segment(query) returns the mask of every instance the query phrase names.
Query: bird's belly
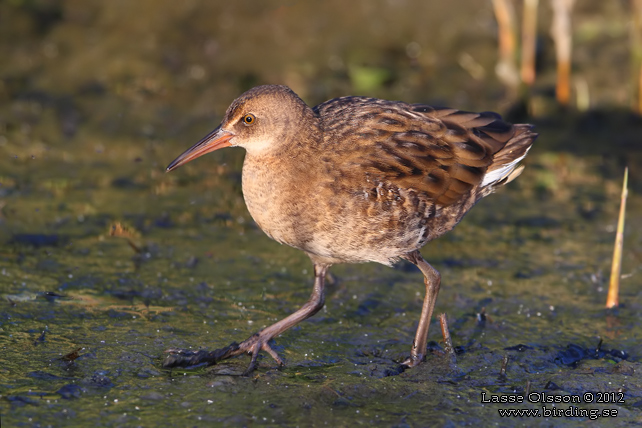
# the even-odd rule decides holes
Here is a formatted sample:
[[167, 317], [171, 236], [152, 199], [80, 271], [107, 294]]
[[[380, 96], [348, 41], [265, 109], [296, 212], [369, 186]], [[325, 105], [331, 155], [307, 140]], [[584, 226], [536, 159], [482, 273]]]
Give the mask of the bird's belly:
[[247, 158], [243, 173], [243, 194], [250, 214], [261, 229], [274, 240], [302, 250], [330, 263], [356, 263], [372, 261], [389, 265], [401, 256], [420, 248], [428, 241], [437, 237], [454, 227], [461, 217], [446, 212], [413, 190], [394, 188], [388, 184], [369, 189], [369, 181], [362, 186], [337, 186], [336, 182], [314, 183], [312, 179], [303, 183], [295, 183], [286, 180], [287, 174], [276, 174], [263, 166], [247, 165]]
[[365, 182], [360, 186], [345, 188], [329, 187], [334, 189], [335, 198], [323, 198], [318, 207], [325, 215], [320, 218], [308, 251], [325, 257], [351, 263], [373, 261], [389, 265], [400, 257], [421, 247], [430, 236], [429, 219], [435, 214], [431, 202], [420, 199], [413, 191], [396, 188], [391, 192], [383, 186], [372, 189], [369, 182]]
[[329, 207], [312, 197], [307, 204], [303, 202], [297, 204], [285, 203], [267, 192], [244, 187], [244, 194], [248, 210], [259, 227], [269, 236], [276, 241], [302, 250], [310, 254], [335, 263], [356, 263], [372, 261], [389, 264], [402, 255], [419, 248], [422, 234], [426, 231], [422, 227], [420, 218], [416, 216], [412, 219], [401, 219], [393, 213], [372, 213], [349, 206], [341, 206], [339, 198], [329, 199]]
[[310, 244], [309, 252], [343, 262], [354, 263], [373, 261], [389, 265], [401, 256], [417, 249], [422, 245], [421, 238], [426, 228], [421, 226], [421, 219], [399, 219], [396, 215], [385, 215], [340, 217], [324, 222], [322, 227], [315, 232], [315, 237]]
[[360, 262], [373, 261], [389, 265], [402, 256], [419, 249], [427, 242], [440, 236], [452, 229], [460, 220], [473, 203], [472, 196], [447, 207], [441, 206], [426, 196], [411, 189], [398, 188], [388, 183], [384, 183], [369, 191], [354, 187], [345, 191], [335, 190], [337, 198], [324, 198], [318, 207], [324, 214], [319, 220], [309, 247], [306, 251], [332, 259], [345, 262]]

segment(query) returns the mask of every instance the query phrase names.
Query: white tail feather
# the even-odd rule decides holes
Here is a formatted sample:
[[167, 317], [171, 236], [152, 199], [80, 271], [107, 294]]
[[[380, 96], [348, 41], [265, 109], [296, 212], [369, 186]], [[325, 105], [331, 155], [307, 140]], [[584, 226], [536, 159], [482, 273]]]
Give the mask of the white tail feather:
[[481, 187], [485, 187], [496, 183], [502, 180], [510, 175], [515, 169], [518, 165], [520, 161], [524, 159], [530, 149], [530, 146], [523, 155], [507, 164], [503, 165], [497, 169], [489, 172], [485, 175], [481, 185]]

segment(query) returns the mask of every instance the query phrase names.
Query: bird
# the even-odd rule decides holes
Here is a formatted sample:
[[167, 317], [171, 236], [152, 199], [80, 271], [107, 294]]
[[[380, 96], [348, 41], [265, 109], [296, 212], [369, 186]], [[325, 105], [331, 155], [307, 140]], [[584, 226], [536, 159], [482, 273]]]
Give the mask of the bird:
[[310, 298], [302, 307], [285, 318], [257, 332], [245, 340], [211, 352], [169, 348], [163, 367], [209, 364], [247, 353], [252, 357], [244, 375], [256, 369], [259, 352], [267, 352], [280, 367], [285, 363], [271, 346], [272, 339], [321, 310], [325, 302], [325, 277], [333, 264], [375, 262], [389, 266], [403, 259], [417, 266], [424, 276], [425, 294], [421, 313], [409, 357], [401, 363], [404, 368], [416, 367], [426, 358], [428, 329], [441, 284], [440, 273], [421, 257], [420, 248], [454, 228], [476, 202], [517, 177], [524, 168], [521, 164], [537, 136], [531, 124], [507, 124], [497, 112], [474, 113], [453, 109], [357, 96], [335, 98], [311, 108], [289, 87], [281, 85], [262, 85], [248, 90], [232, 102], [219, 126], [169, 164], [168, 172], [207, 153], [227, 147], [240, 147], [246, 150], [242, 171], [242, 190], [247, 209], [258, 226], [272, 239], [305, 252], [314, 265], [314, 284]]

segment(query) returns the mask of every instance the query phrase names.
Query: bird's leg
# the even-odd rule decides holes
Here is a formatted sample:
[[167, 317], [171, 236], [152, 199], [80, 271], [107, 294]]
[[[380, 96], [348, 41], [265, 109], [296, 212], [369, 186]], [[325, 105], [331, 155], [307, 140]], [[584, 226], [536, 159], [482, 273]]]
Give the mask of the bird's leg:
[[422, 311], [412, 348], [410, 357], [403, 362], [402, 364], [412, 368], [422, 362], [425, 356], [427, 345], [427, 336], [432, 315], [439, 291], [441, 278], [439, 272], [423, 259], [419, 251], [415, 251], [403, 257], [416, 265], [420, 269], [424, 276], [424, 281], [426, 288], [426, 292], [423, 304]]
[[240, 344], [239, 347], [240, 353], [244, 352], [252, 355], [250, 364], [246, 370], [245, 374], [252, 372], [256, 366], [258, 354], [261, 349], [269, 353], [279, 365], [283, 366], [284, 362], [268, 344], [269, 340], [289, 329], [300, 322], [314, 315], [324, 306], [325, 298], [325, 293], [324, 286], [326, 273], [329, 265], [314, 264], [315, 280], [312, 294], [307, 302], [297, 311], [285, 318], [255, 334]]
[[302, 321], [314, 315], [324, 306], [325, 298], [324, 286], [326, 273], [330, 265], [314, 263], [315, 279], [313, 291], [308, 301], [297, 311], [285, 318], [253, 335], [239, 344], [233, 343], [227, 347], [210, 352], [204, 351], [195, 352], [178, 350], [169, 350], [170, 354], [163, 363], [164, 367], [190, 366], [204, 363], [210, 365], [222, 360], [246, 353], [251, 355], [251, 361], [244, 374], [248, 374], [256, 368], [258, 354], [262, 350], [266, 351], [279, 365], [284, 365], [283, 361], [268, 343], [272, 338], [280, 334]]

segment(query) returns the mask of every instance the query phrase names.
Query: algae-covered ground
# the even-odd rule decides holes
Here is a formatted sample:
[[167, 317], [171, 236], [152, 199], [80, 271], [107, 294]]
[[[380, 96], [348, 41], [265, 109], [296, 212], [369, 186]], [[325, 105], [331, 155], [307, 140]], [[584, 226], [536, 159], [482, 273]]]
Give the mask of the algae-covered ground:
[[[577, 73], [594, 87], [595, 109], [585, 112], [552, 109], [550, 49], [542, 53], [541, 79], [533, 92], [540, 114], [521, 116], [511, 108], [493, 72], [496, 39], [491, 4], [460, 0], [439, 7], [416, 1], [342, 3], [272, 2], [148, 2], [95, 4], [14, 0], [0, 3], [0, 48], [6, 61], [0, 66], [0, 413], [3, 426], [372, 426], [515, 426], [634, 425], [642, 423], [642, 302], [641, 298], [642, 234], [642, 120], [627, 111], [628, 70], [593, 66], [624, 59], [626, 47], [626, 27], [619, 24], [626, 12], [610, 2], [589, 2], [577, 8]], [[276, 339], [274, 347], [288, 364], [280, 369], [265, 355], [251, 377], [240, 376], [250, 360], [242, 356], [208, 368], [165, 370], [161, 366], [166, 348], [218, 348], [243, 339], [299, 308], [312, 289], [312, 265], [303, 253], [269, 240], [253, 222], [245, 208], [239, 183], [243, 150], [230, 149], [209, 155], [167, 175], [163, 169], [176, 156], [216, 126], [229, 102], [244, 89], [260, 83], [288, 83], [312, 105], [335, 95], [360, 94], [506, 112], [536, 124], [540, 136], [519, 179], [480, 202], [452, 232], [426, 246], [421, 253], [443, 274], [436, 313], [447, 313], [457, 358], [445, 356], [439, 325], [433, 318], [427, 362], [402, 373], [398, 365], [409, 353], [425, 290], [421, 275], [411, 264], [398, 264], [394, 269], [374, 264], [333, 266], [324, 310]], [[630, 173], [620, 304], [615, 310], [604, 309], [624, 166]], [[469, 53], [486, 73], [475, 80], [461, 63], [461, 53]], [[539, 416], [501, 417], [500, 410], [538, 410]], [[522, 396], [525, 403], [492, 403], [493, 398]], [[542, 7], [541, 37], [547, 38], [548, 10]], [[547, 398], [580, 402], [544, 402]]]

